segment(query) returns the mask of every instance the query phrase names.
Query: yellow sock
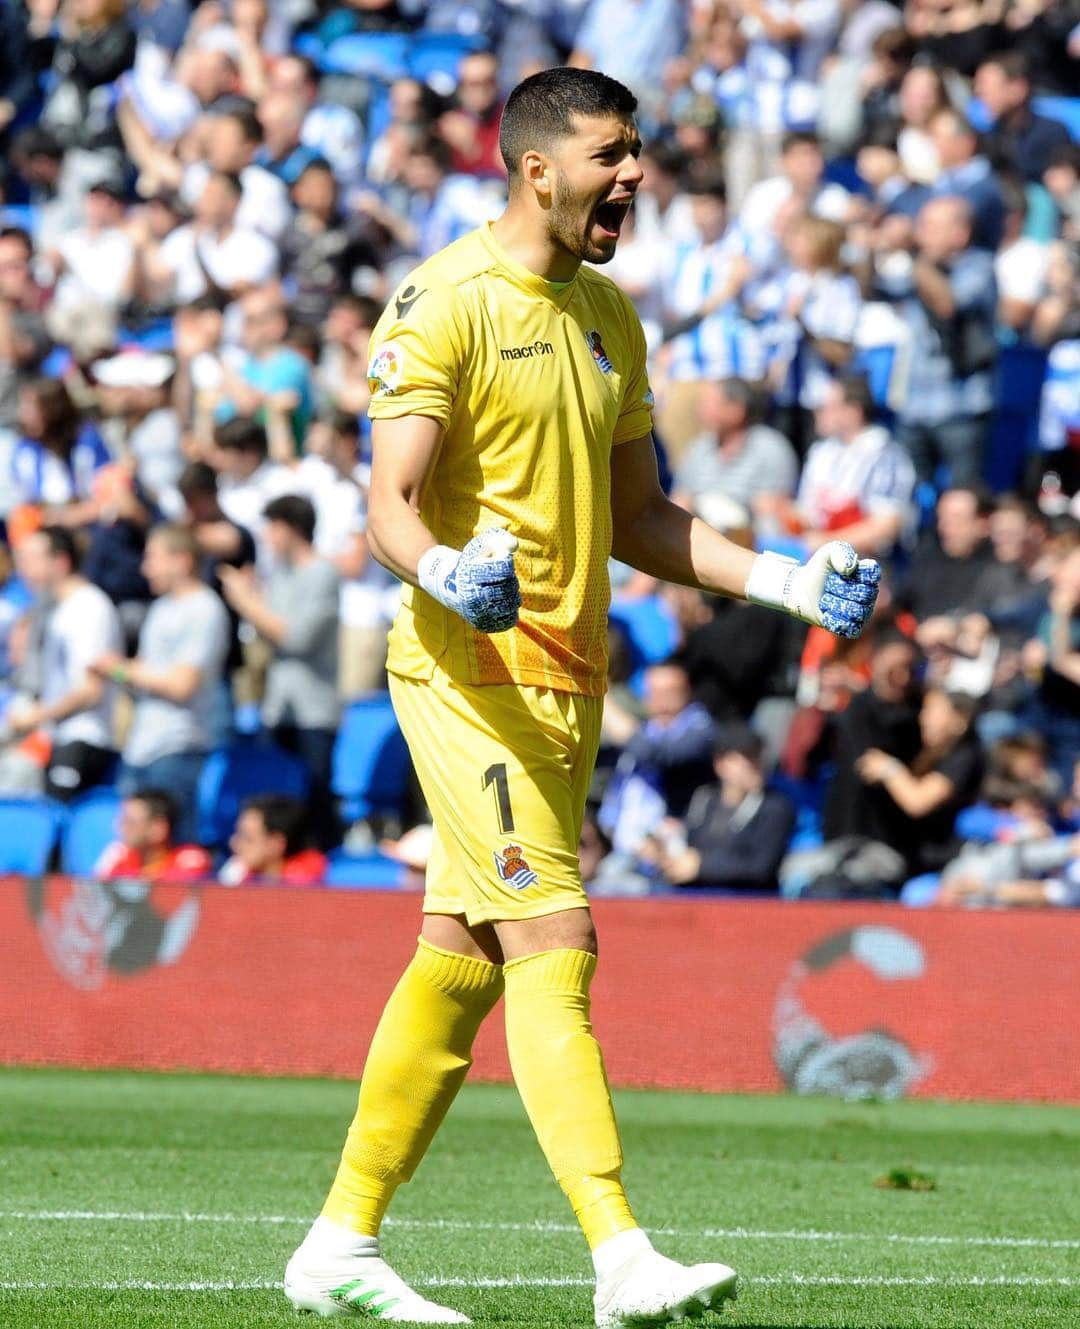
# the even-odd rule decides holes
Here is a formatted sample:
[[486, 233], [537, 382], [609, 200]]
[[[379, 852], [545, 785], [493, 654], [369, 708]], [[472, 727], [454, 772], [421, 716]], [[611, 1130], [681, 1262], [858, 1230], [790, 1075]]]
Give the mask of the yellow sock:
[[360, 1234], [374, 1236], [396, 1187], [411, 1178], [469, 1070], [473, 1042], [482, 1022], [502, 992], [502, 975], [499, 965], [436, 948], [420, 938], [418, 950], [387, 1003], [371, 1044], [361, 1082], [357, 1111], [347, 1137], [337, 1175], [322, 1211], [323, 1216]]
[[616, 1233], [637, 1227], [621, 1183], [622, 1152], [601, 1051], [589, 1025], [589, 988], [596, 966], [596, 957], [583, 951], [560, 948], [509, 962], [504, 966], [507, 1043], [513, 1074], [526, 1109], [552, 1171], [570, 1201], [591, 1249]]

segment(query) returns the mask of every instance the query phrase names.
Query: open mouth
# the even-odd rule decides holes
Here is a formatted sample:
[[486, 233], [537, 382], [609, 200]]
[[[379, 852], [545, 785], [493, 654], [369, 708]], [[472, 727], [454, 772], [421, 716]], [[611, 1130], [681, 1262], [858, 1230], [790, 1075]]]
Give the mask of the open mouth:
[[608, 237], [617, 238], [632, 202], [632, 198], [626, 198], [616, 201], [606, 201], [598, 205], [594, 213], [594, 222]]

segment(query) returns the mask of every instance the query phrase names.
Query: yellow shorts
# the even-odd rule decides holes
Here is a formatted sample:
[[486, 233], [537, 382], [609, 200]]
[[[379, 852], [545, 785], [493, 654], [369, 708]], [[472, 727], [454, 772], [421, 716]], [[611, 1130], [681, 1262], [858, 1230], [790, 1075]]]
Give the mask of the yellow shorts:
[[435, 835], [427, 872], [424, 913], [464, 915], [470, 924], [537, 917], [588, 904], [580, 876], [577, 846], [600, 736], [603, 699], [532, 686], [458, 684], [439, 669], [427, 682], [389, 674], [392, 701], [433, 819]]

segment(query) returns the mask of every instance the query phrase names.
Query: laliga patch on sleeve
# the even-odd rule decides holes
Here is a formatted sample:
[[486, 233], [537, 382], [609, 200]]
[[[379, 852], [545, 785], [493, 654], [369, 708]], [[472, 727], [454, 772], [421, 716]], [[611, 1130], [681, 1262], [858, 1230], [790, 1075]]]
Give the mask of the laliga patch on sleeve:
[[404, 356], [400, 344], [389, 340], [378, 349], [370, 362], [368, 370], [368, 385], [373, 397], [392, 396], [401, 384], [404, 365]]

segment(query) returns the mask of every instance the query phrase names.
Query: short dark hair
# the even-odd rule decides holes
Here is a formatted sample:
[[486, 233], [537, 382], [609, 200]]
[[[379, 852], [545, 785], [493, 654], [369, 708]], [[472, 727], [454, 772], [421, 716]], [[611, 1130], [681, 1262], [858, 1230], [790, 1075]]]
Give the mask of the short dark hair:
[[738, 753], [758, 765], [764, 754], [765, 746], [762, 738], [743, 721], [732, 721], [722, 724], [717, 731], [713, 749], [715, 757], [730, 752]]
[[968, 493], [974, 498], [976, 514], [979, 517], [989, 517], [995, 509], [995, 500], [990, 490], [984, 485], [980, 483], [973, 484], [960, 484], [948, 485], [938, 495], [939, 500], [947, 493]]
[[217, 474], [211, 466], [201, 460], [187, 464], [177, 479], [177, 488], [182, 498], [187, 499], [201, 495], [216, 495], [218, 486]]
[[308, 543], [313, 543], [316, 524], [316, 513], [311, 501], [300, 495], [281, 495], [267, 504], [263, 511], [263, 515], [266, 521], [278, 522], [286, 526], [302, 537]]
[[897, 151], [899, 134], [902, 128], [901, 122], [890, 118], [874, 121], [865, 131], [858, 144], [858, 150], [865, 148], [884, 148], [893, 152]]
[[73, 532], [68, 528], [57, 525], [47, 525], [40, 528], [40, 533], [46, 540], [50, 556], [64, 556], [68, 561], [72, 572], [77, 572], [81, 564], [81, 552]]
[[258, 453], [265, 457], [268, 453], [268, 446], [266, 430], [256, 419], [244, 416], [237, 416], [215, 427], [214, 442], [220, 448], [231, 451]]
[[331, 303], [331, 309], [341, 307], [351, 309], [367, 326], [374, 328], [382, 314], [384, 306], [380, 301], [371, 296], [350, 291], [346, 291], [336, 296]]
[[219, 170], [215, 170], [210, 173], [207, 180], [218, 180], [225, 184], [232, 194], [238, 198], [242, 195], [243, 185], [240, 176], [236, 173]]
[[706, 161], [697, 162], [683, 176], [683, 188], [687, 194], [712, 198], [726, 203], [727, 195], [726, 181], [723, 169], [718, 163]]
[[214, 118], [229, 119], [238, 125], [246, 142], [251, 143], [261, 142], [263, 137], [262, 129], [254, 105], [246, 101], [229, 104], [225, 109], [211, 111], [210, 113]]
[[285, 856], [291, 856], [301, 851], [305, 846], [307, 838], [306, 829], [306, 809], [302, 802], [289, 796], [278, 794], [264, 794], [249, 798], [242, 804], [241, 813], [254, 812], [261, 817], [266, 832], [270, 834], [281, 834], [285, 840]]
[[334, 409], [327, 414], [322, 421], [330, 431], [336, 435], [358, 439], [360, 434], [360, 425], [359, 418], [356, 414], [340, 409]]
[[1022, 80], [1030, 84], [1031, 80], [1031, 64], [1026, 54], [1020, 50], [1003, 50], [988, 55], [981, 61], [981, 65], [992, 65], [997, 66], [1009, 81]]
[[129, 795], [130, 800], [140, 802], [144, 805], [151, 820], [164, 820], [168, 826], [171, 840], [178, 814], [176, 802], [170, 793], [162, 789], [148, 788]]
[[648, 157], [663, 173], [678, 178], [688, 169], [689, 159], [688, 154], [679, 143], [668, 140], [653, 140], [644, 147], [642, 155]]
[[531, 148], [546, 148], [555, 141], [574, 134], [573, 116], [613, 116], [629, 120], [637, 110], [637, 99], [625, 85], [596, 70], [565, 67], [557, 67], [534, 74], [517, 85], [508, 98], [501, 120], [499, 140], [500, 151], [511, 183], [519, 179], [521, 157]]
[[33, 255], [34, 247], [30, 234], [23, 228], [15, 226], [5, 226], [0, 229], [0, 241], [15, 240], [22, 245], [28, 258]]
[[848, 405], [858, 406], [865, 420], [871, 420], [875, 415], [876, 403], [867, 378], [859, 373], [849, 372], [840, 376], [837, 380], [843, 402]]
[[1065, 167], [1080, 175], [1080, 143], [1070, 142], [1062, 142], [1051, 148], [1047, 156], [1044, 172], [1052, 168]]
[[784, 134], [781, 141], [781, 155], [785, 154], [792, 148], [798, 146], [812, 146], [820, 151], [821, 143], [817, 134], [811, 130], [793, 130]]

